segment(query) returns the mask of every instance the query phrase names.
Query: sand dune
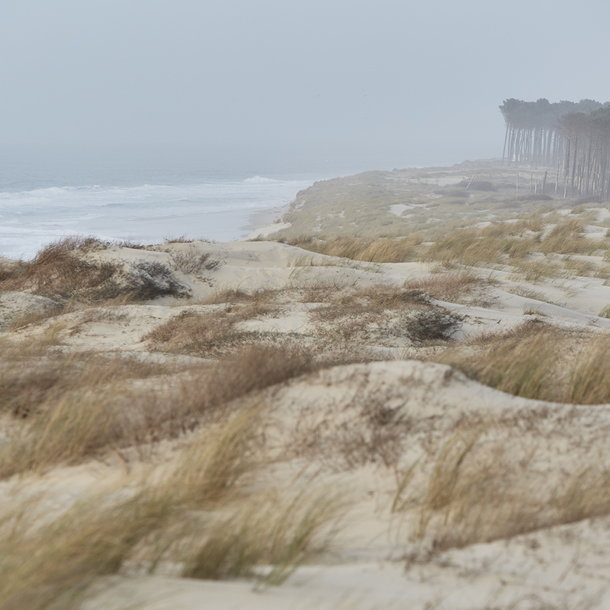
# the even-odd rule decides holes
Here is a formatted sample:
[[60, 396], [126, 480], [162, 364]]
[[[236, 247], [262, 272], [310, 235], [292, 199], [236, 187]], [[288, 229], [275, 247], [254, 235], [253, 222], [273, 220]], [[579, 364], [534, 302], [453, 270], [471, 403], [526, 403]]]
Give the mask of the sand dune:
[[[280, 242], [182, 242], [132, 247], [82, 240], [51, 250], [37, 263], [5, 263], [0, 295], [2, 366], [0, 377], [0, 537], [8, 552], [0, 562], [0, 608], [49, 607], [52, 593], [66, 609], [291, 608], [550, 609], [608, 607], [610, 485], [607, 434], [610, 424], [609, 343], [605, 310], [610, 299], [601, 253], [561, 259], [551, 252], [546, 263], [566, 266], [561, 276], [530, 277], [511, 268], [512, 259], [473, 263], [429, 261], [424, 254], [410, 262], [372, 262], [328, 255]], [[587, 239], [605, 239], [600, 212], [586, 228]], [[92, 582], [83, 598], [69, 598], [81, 585]], [[23, 529], [10, 530], [15, 514], [23, 514]], [[407, 204], [390, 204], [385, 213], [393, 217]], [[439, 186], [438, 179], [418, 181], [418, 189]], [[547, 260], [533, 253], [527, 263]], [[590, 275], [566, 274], [573, 267]]]

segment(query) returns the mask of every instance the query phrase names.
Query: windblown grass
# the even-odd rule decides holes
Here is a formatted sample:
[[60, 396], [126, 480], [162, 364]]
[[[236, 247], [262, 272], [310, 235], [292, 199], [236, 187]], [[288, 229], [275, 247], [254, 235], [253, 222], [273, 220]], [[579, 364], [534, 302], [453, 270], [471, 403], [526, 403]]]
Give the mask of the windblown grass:
[[504, 334], [485, 336], [469, 345], [448, 349], [435, 360], [453, 366], [480, 382], [505, 392], [534, 399], [580, 404], [610, 403], [610, 360], [610, 337], [581, 331], [570, 331], [539, 322], [528, 322]]
[[142, 566], [153, 574], [166, 562], [179, 567], [186, 577], [213, 579], [241, 576], [254, 576], [267, 585], [279, 584], [303, 561], [326, 549], [336, 530], [335, 524], [343, 506], [340, 495], [308, 484], [295, 488], [252, 491], [252, 481], [266, 461], [262, 417], [264, 405], [253, 401], [228, 420], [194, 435], [168, 466], [87, 499], [79, 501], [59, 516], [41, 516], [41, 507], [31, 499], [11, 510], [5, 508], [0, 517], [0, 609], [65, 610], [77, 607], [94, 589], [89, 589], [97, 577], [114, 574]]
[[[0, 477], [5, 478], [17, 473], [30, 471], [41, 472], [58, 463], [76, 464], [88, 458], [102, 456], [111, 449], [119, 451], [132, 446], [140, 449], [163, 439], [176, 437], [206, 422], [216, 421], [226, 414], [226, 405], [236, 399], [324, 366], [326, 361], [307, 350], [289, 346], [248, 348], [235, 355], [233, 359], [193, 369], [175, 380], [161, 379], [147, 385], [145, 389], [126, 382], [153, 376], [161, 370], [160, 365], [148, 365], [125, 359], [116, 359], [66, 357], [37, 366], [29, 362], [25, 373], [15, 366], [3, 378], [3, 408], [14, 416], [7, 442], [0, 449]], [[22, 358], [21, 367], [28, 362]]]
[[142, 338], [143, 341], [149, 341], [155, 349], [166, 352], [202, 356], [218, 356], [247, 342], [253, 334], [241, 330], [236, 326], [241, 322], [254, 318], [277, 314], [280, 310], [280, 306], [271, 304], [263, 295], [259, 298], [233, 295], [235, 302], [225, 307], [206, 312], [199, 312], [186, 310], [162, 324], [156, 327]]
[[481, 236], [480, 231], [465, 229], [452, 232], [434, 242], [429, 248], [420, 255], [420, 260], [427, 262], [437, 261], [446, 267], [450, 267], [457, 263], [468, 266], [475, 266], [479, 264], [496, 264], [502, 262], [502, 249], [501, 245], [504, 240], [493, 236]]
[[[211, 579], [259, 576], [266, 585], [279, 585], [302, 563], [326, 550], [334, 532], [325, 527], [335, 520], [343, 502], [338, 494], [315, 488], [311, 490], [306, 489], [294, 494], [287, 494], [285, 490], [272, 490], [252, 499], [246, 506], [229, 517], [217, 523], [205, 533], [202, 542], [196, 545], [196, 550], [186, 564], [184, 576], [192, 578]], [[254, 572], [253, 567], [268, 566], [267, 570]]]
[[81, 390], [92, 393], [95, 388], [99, 389], [107, 385], [116, 385], [127, 380], [142, 379], [156, 375], [172, 372], [171, 366], [156, 364], [126, 357], [113, 358], [102, 355], [84, 352], [70, 354], [57, 351], [46, 345], [44, 338], [26, 343], [15, 344], [5, 341], [2, 345], [2, 356], [0, 360], [0, 412], [7, 411], [20, 418], [25, 418], [40, 411], [43, 404], [49, 406], [54, 404], [70, 393]]
[[[254, 408], [241, 413], [224, 425], [196, 436], [171, 468], [160, 478], [142, 481], [132, 492], [126, 489], [122, 495], [112, 492], [79, 502], [58, 518], [34, 527], [34, 520], [41, 517], [35, 507], [27, 506], [5, 516], [0, 530], [3, 552], [0, 556], [0, 606], [3, 610], [16, 609], [69, 608], [75, 605], [94, 577], [116, 573], [130, 556], [137, 550], [155, 564], [160, 560], [160, 550], [155, 539], [188, 517], [190, 511], [215, 507], [238, 487], [243, 477], [253, 466], [252, 444], [259, 432], [260, 410]], [[29, 509], [29, 521], [23, 516]]]
[[337, 237], [322, 239], [306, 236], [297, 237], [286, 242], [291, 245], [324, 255], [351, 259], [358, 261], [376, 263], [397, 263], [415, 260], [417, 253], [416, 247], [422, 240], [419, 235], [410, 235], [403, 238], [379, 238], [375, 239], [352, 237]]
[[602, 249], [607, 249], [606, 242], [584, 238], [584, 227], [579, 220], [573, 218], [555, 225], [548, 235], [542, 241], [540, 245], [540, 251], [544, 253], [571, 254], [586, 254], [590, 255], [597, 250]]
[[71, 301], [90, 303], [100, 303], [121, 297], [133, 300], [145, 300], [167, 295], [179, 297], [185, 296], [189, 290], [174, 278], [171, 270], [161, 263], [148, 261], [135, 262], [126, 270], [123, 266], [113, 262], [101, 262], [85, 257], [90, 251], [106, 249], [109, 245], [93, 237], [70, 236], [49, 244], [39, 251], [32, 261], [17, 264], [5, 269], [0, 277], [0, 291], [28, 291], [54, 300], [60, 303]]
[[429, 537], [432, 549], [439, 551], [449, 548], [508, 538], [545, 528], [610, 514], [610, 471], [597, 461], [591, 461], [585, 456], [568, 471], [556, 469], [551, 473], [534, 466], [532, 461], [533, 453], [529, 450], [518, 460], [513, 453], [520, 449], [510, 443], [511, 425], [500, 420], [465, 422], [439, 449], [422, 491], [411, 498], [408, 493], [413, 475], [413, 468], [406, 471], [399, 485], [394, 504], [395, 511], [415, 510], [417, 515], [413, 532], [415, 538]]

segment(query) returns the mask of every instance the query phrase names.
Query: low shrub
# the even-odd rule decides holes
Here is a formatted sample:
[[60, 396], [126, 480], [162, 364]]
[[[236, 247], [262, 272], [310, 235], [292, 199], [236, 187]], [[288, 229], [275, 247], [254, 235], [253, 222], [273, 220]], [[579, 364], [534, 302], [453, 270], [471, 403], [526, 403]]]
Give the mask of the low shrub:
[[424, 343], [432, 341], [449, 341], [460, 326], [462, 322], [461, 318], [453, 313], [435, 309], [428, 311], [419, 311], [406, 317], [404, 321], [407, 334], [414, 343]]
[[167, 295], [182, 297], [188, 295], [188, 289], [177, 281], [168, 267], [157, 261], [143, 261], [132, 263], [127, 270], [119, 263], [89, 259], [84, 255], [94, 250], [106, 249], [109, 245], [92, 237], [68, 237], [46, 246], [38, 252], [32, 261], [14, 265], [4, 271], [0, 279], [0, 290], [28, 291], [64, 303], [70, 300], [87, 303], [99, 303], [120, 298], [135, 300], [145, 300]]
[[212, 258], [210, 253], [206, 253], [186, 252], [171, 253], [172, 262], [175, 270], [179, 271], [187, 275], [192, 275], [199, 276], [205, 271], [213, 271], [221, 266], [221, 261]]

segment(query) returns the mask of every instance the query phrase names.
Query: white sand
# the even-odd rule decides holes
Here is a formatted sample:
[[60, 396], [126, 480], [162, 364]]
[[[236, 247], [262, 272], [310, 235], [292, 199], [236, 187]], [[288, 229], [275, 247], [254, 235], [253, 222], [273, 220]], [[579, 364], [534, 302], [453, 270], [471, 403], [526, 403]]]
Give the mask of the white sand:
[[[146, 610], [321, 609], [464, 609], [503, 608], [520, 599], [527, 601], [513, 608], [535, 608], [535, 599], [571, 609], [594, 597], [602, 608], [610, 606], [610, 594], [607, 589], [610, 566], [610, 529], [605, 518], [545, 529], [526, 536], [442, 552], [425, 561], [408, 562], [405, 557], [419, 547], [403, 532], [399, 536], [389, 510], [397, 483], [394, 470], [370, 463], [348, 472], [325, 470], [320, 482], [346, 491], [352, 499], [348, 522], [332, 549], [313, 564], [301, 567], [281, 586], [258, 591], [246, 580], [211, 582], [175, 578], [162, 571], [154, 576], [124, 574], [100, 582], [100, 594], [83, 606], [87, 610], [116, 610], [132, 607]], [[416, 361], [392, 361], [337, 367], [294, 380], [267, 392], [267, 405], [275, 423], [268, 436], [278, 452], [289, 442], [291, 432], [325, 423], [319, 441], [332, 443], [344, 424], [358, 421], [361, 405], [380, 403], [413, 423], [412, 444], [406, 447], [401, 466], [416, 461], [423, 451], [425, 438], [444, 439], [464, 416], [505, 414], [525, 417], [550, 409], [549, 421], [571, 413], [570, 431], [550, 427], [543, 444], [527, 429], [518, 440], [536, 447], [535, 465], [544, 472], [568, 466], [582, 455], [582, 446], [602, 447], [606, 437], [600, 434], [610, 423], [610, 405], [574, 407], [518, 398], [487, 388], [444, 366]], [[205, 311], [216, 306], [199, 302], [220, 289], [257, 290], [295, 286], [333, 285], [340, 288], [386, 283], [397, 286], [429, 274], [428, 266], [418, 263], [370, 265], [319, 255], [275, 242], [163, 244], [152, 251], [111, 247], [88, 255], [98, 259], [124, 262], [157, 261], [172, 266], [172, 254], [211, 254], [222, 265], [200, 277], [175, 273], [191, 292], [192, 302], [164, 298], [149, 304], [118, 306], [106, 312], [94, 308], [61, 316], [64, 349], [111, 350], [148, 357], [149, 344], [141, 339], [149, 330], [186, 310]], [[498, 283], [487, 292], [488, 307], [437, 302], [464, 317], [460, 338], [516, 326], [528, 317], [539, 316], [558, 325], [606, 330], [610, 320], [595, 316], [610, 300], [610, 288], [601, 280], [584, 278], [534, 285], [512, 281], [508, 273], [494, 272]], [[111, 459], [70, 468], [57, 468], [42, 476], [0, 482], [0, 498], [45, 490], [56, 511], [102, 485], [120, 480], [126, 474], [121, 460]], [[264, 317], [242, 323], [242, 329], [310, 336], [312, 303], [286, 303], [277, 317]], [[1, 296], [0, 311], [16, 312], [46, 304], [35, 296], [10, 293]], [[297, 457], [270, 471], [275, 482], [292, 479], [304, 466]], [[536, 291], [559, 305], [510, 293], [518, 288]], [[19, 330], [17, 338], [42, 333], [53, 321]]]

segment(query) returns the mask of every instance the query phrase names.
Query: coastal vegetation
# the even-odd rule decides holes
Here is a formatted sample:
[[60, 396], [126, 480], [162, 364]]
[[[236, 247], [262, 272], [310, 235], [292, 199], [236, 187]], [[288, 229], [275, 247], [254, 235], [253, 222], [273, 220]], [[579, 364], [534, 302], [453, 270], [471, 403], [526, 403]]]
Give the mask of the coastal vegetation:
[[[543, 579], [556, 554], [578, 557], [578, 546], [607, 540], [603, 523], [610, 517], [606, 404], [610, 402], [608, 319], [610, 296], [610, 215], [605, 204], [566, 197], [544, 182], [543, 170], [468, 164], [456, 167], [369, 173], [316, 185], [298, 195], [274, 240], [220, 244], [180, 238], [157, 244], [108, 243], [85, 237], [63, 239], [42, 249], [32, 261], [2, 261], [0, 279], [0, 609], [121, 608], [124, 586], [144, 608], [160, 583], [236, 585], [248, 581], [263, 601], [268, 586], [303, 592], [291, 577], [343, 570], [398, 570], [399, 578], [417, 582], [418, 571], [449, 579], [453, 588], [489, 574], [485, 552], [493, 553], [502, 579], [525, 554], [533, 557], [532, 578]], [[581, 602], [599, 583], [566, 564], [566, 588], [585, 581]], [[520, 600], [520, 585], [512, 589], [504, 610]]]

